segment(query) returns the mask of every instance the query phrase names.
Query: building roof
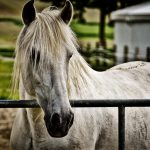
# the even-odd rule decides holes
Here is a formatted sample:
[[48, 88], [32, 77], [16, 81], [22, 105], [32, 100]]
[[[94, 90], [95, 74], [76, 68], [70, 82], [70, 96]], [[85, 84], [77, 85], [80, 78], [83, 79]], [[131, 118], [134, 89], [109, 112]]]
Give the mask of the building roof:
[[134, 22], [137, 21], [143, 22], [146, 21], [150, 22], [150, 2], [146, 2], [144, 3], [132, 6], [122, 9], [115, 11], [111, 13], [111, 20], [116, 21]]

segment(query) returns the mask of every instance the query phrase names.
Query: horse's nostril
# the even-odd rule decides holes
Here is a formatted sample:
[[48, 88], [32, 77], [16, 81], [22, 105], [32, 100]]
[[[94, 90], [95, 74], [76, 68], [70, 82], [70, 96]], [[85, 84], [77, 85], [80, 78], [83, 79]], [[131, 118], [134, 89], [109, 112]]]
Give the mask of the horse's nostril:
[[61, 124], [61, 118], [59, 114], [57, 113], [53, 113], [51, 117], [51, 120], [50, 121], [53, 127], [54, 126], [59, 127]]

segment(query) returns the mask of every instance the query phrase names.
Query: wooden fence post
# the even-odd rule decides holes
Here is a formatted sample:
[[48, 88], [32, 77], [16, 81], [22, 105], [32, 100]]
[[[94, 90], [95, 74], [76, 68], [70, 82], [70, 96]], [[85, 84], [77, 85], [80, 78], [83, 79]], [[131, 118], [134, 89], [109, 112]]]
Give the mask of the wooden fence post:
[[100, 62], [98, 57], [96, 57], [95, 64], [95, 66], [97, 71], [100, 66]]
[[128, 56], [129, 50], [127, 45], [124, 46], [124, 51], [123, 62], [128, 62]]
[[107, 53], [104, 49], [103, 54], [103, 64], [105, 68], [107, 65], [107, 60], [106, 62], [107, 57]]
[[139, 57], [140, 51], [138, 47], [136, 47], [135, 50], [134, 60], [136, 61], [140, 60], [140, 55]]
[[82, 43], [79, 43], [79, 52], [83, 53], [81, 52], [84, 51], [83, 48], [84, 50], [83, 45]]
[[149, 62], [150, 62], [150, 47], [147, 47], [146, 54], [146, 61]]
[[112, 53], [113, 51], [113, 66], [115, 66], [117, 62], [116, 52], [117, 50], [117, 45], [114, 44], [113, 49]]
[[86, 47], [87, 51], [88, 53], [91, 49], [91, 44], [89, 43], [87, 43], [87, 49]]
[[91, 62], [89, 57], [88, 59], [87, 57], [86, 62], [91, 65]]
[[97, 50], [100, 46], [100, 43], [98, 42], [95, 43], [95, 47]]

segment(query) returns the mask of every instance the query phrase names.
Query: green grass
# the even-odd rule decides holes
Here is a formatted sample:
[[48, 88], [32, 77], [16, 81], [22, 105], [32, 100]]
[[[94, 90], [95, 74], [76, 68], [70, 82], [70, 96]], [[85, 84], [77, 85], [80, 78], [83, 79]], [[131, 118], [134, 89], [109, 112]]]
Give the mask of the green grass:
[[17, 99], [19, 98], [18, 91], [17, 91], [12, 95], [11, 91], [12, 79], [13, 63], [13, 61], [8, 61], [0, 60], [0, 99]]
[[14, 49], [17, 37], [21, 29], [21, 26], [16, 25], [13, 23], [9, 21], [10, 22], [0, 22], [0, 48], [4, 48], [8, 49], [12, 48]]
[[[76, 33], [78, 38], [89, 38], [87, 39], [94, 38], [98, 38], [99, 34], [98, 36], [99, 30], [99, 24], [97, 23], [88, 23], [84, 24], [76, 22], [72, 22], [71, 25], [71, 27], [75, 33]], [[113, 39], [113, 29], [112, 27], [106, 26], [106, 38], [109, 39]]]
[[95, 25], [83, 24], [76, 22], [72, 22], [71, 27], [75, 33], [76, 33], [79, 38], [82, 37], [97, 37], [98, 35], [98, 25], [97, 24]]
[[3, 89], [5, 86], [5, 90], [6, 89], [10, 88], [11, 80], [11, 75], [9, 74], [0, 74], [0, 78], [2, 79], [1, 82], [3, 84], [0, 84], [0, 89]]
[[4, 61], [0, 60], [0, 74], [11, 74], [12, 72], [13, 66], [13, 62], [11, 61]]
[[[9, 99], [13, 98], [9, 95], [11, 95], [11, 80], [12, 76], [13, 62], [11, 61], [4, 61], [0, 60], [0, 99], [6, 99], [11, 98]], [[16, 92], [14, 95], [16, 97], [18, 97]]]

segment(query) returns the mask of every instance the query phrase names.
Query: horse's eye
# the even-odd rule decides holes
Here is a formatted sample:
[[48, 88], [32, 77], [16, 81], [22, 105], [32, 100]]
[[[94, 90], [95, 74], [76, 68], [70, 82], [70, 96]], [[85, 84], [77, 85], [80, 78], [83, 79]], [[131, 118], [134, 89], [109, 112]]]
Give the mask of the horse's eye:
[[31, 54], [30, 58], [31, 56], [31, 60], [33, 64], [34, 65], [38, 65], [38, 64], [40, 60], [40, 53], [41, 52], [37, 51], [33, 48]]

